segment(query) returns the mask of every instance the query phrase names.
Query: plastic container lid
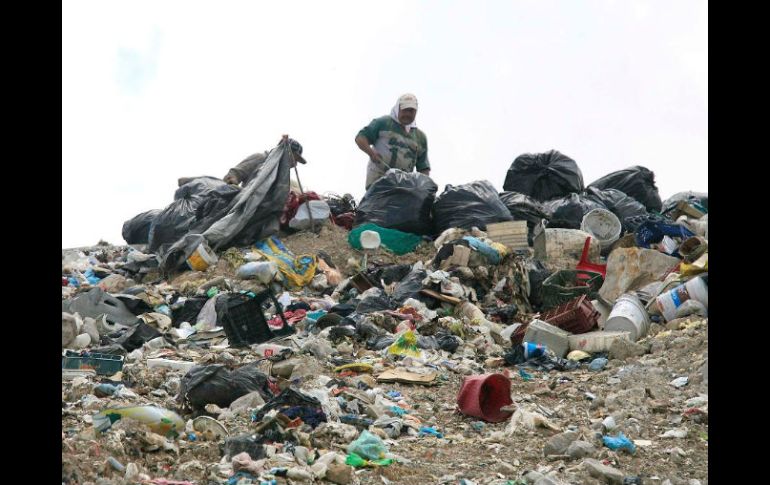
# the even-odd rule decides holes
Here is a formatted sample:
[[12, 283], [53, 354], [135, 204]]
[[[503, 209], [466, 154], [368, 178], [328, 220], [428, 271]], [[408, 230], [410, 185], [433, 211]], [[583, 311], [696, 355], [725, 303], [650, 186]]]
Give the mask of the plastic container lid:
[[379, 247], [381, 243], [380, 235], [376, 231], [366, 230], [361, 233], [360, 238], [361, 244], [364, 249], [375, 249]]

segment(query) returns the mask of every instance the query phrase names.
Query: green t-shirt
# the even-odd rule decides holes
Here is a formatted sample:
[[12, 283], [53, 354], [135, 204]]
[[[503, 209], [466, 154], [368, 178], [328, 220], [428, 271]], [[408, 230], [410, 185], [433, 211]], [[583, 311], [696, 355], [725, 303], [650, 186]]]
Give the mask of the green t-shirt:
[[431, 169], [427, 154], [427, 139], [424, 133], [417, 128], [412, 128], [408, 134], [401, 125], [390, 116], [386, 115], [376, 119], [357, 133], [366, 137], [369, 142], [391, 168], [397, 168], [409, 172], [414, 169], [421, 170]]

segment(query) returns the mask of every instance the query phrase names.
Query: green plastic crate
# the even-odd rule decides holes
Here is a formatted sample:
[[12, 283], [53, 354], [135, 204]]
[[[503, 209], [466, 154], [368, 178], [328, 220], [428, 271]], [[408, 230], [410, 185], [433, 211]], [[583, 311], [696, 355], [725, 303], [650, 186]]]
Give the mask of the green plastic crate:
[[548, 310], [575, 299], [582, 295], [586, 295], [591, 299], [596, 298], [604, 280], [601, 274], [596, 272], [581, 270], [561, 270], [554, 273], [543, 282], [541, 292], [543, 304], [543, 310]]
[[94, 369], [98, 375], [112, 375], [122, 370], [124, 362], [124, 356], [96, 353], [84, 353], [82, 354], [69, 350], [62, 356], [62, 369]]

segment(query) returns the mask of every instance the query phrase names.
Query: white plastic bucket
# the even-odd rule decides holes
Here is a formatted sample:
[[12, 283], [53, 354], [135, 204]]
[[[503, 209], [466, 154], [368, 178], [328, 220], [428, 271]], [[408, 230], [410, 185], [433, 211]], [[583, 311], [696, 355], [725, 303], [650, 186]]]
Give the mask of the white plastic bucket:
[[210, 251], [202, 241], [187, 259], [186, 262], [189, 268], [195, 271], [205, 271], [209, 266], [217, 263], [218, 259], [214, 253]]
[[[318, 227], [329, 219], [330, 213], [329, 205], [325, 201], [319, 200], [312, 200], [299, 206], [295, 216], [289, 222], [289, 227], [293, 229], [303, 230], [311, 228], [311, 225]], [[312, 214], [313, 224], [311, 223], [310, 217]], [[308, 204], [310, 208], [308, 213]]]
[[381, 243], [380, 235], [376, 231], [366, 230], [361, 232], [360, 239], [361, 244], [364, 249], [375, 249], [379, 247]]
[[686, 301], [692, 299], [699, 301], [708, 309], [708, 288], [704, 280], [699, 277], [690, 279], [687, 283], [678, 286], [662, 294], [656, 298], [656, 305], [667, 322], [676, 318], [676, 309]]
[[622, 226], [618, 218], [611, 212], [605, 209], [598, 208], [590, 211], [583, 217], [581, 225], [581, 230], [587, 232], [596, 238], [599, 242], [602, 249], [608, 247], [619, 238], [621, 232]]
[[629, 292], [618, 297], [604, 326], [605, 331], [625, 331], [629, 332], [629, 337], [631, 341], [636, 341], [645, 336], [649, 330], [650, 324], [649, 317], [646, 310], [637, 296]]

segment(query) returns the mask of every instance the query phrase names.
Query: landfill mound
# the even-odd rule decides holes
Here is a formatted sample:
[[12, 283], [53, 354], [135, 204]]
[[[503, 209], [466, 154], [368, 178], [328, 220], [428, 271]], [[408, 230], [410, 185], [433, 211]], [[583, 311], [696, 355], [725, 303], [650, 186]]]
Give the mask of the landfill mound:
[[[519, 156], [506, 174], [507, 191], [497, 197], [489, 181], [451, 187], [438, 197], [423, 178], [390, 172], [374, 188], [359, 214], [352, 198], [272, 188], [269, 196], [221, 195], [227, 190], [211, 181], [193, 181], [168, 210], [148, 211], [125, 223], [124, 234], [131, 245], [101, 245], [62, 251], [62, 484], [237, 485], [303, 483], [366, 484], [708, 484], [708, 194], [683, 191], [648, 213], [647, 200], [659, 200], [651, 172], [639, 166], [609, 175], [585, 191], [575, 160], [554, 151]], [[412, 198], [401, 197], [398, 183], [419, 184], [430, 189]], [[419, 213], [392, 215], [400, 203], [420, 206]], [[275, 152], [270, 170], [282, 174], [283, 155]], [[646, 178], [630, 180], [624, 174], [642, 169]], [[272, 201], [272, 207], [250, 202], [249, 196]], [[196, 186], [218, 187], [195, 195]]]

